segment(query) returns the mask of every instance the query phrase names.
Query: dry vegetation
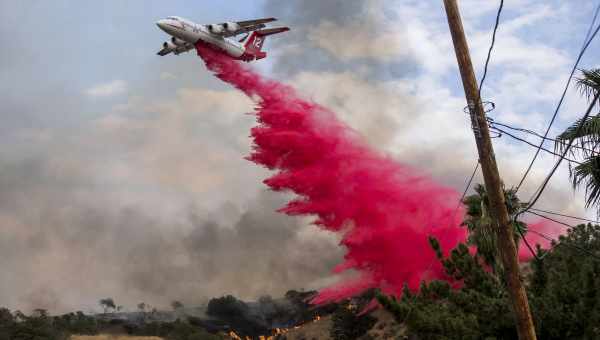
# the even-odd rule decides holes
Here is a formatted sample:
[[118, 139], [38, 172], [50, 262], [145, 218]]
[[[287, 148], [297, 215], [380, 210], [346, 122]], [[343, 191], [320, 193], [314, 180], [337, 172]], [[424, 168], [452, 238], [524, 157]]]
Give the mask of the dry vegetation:
[[318, 321], [310, 322], [297, 329], [291, 329], [285, 335], [287, 340], [299, 340], [304, 339], [310, 340], [314, 339], [325, 340], [330, 340], [329, 331], [331, 327], [331, 316], [325, 316]]
[[87, 336], [86, 336], [75, 335], [71, 336], [70, 340], [163, 340], [162, 338], [156, 337], [131, 336], [121, 335], [107, 335]]
[[[373, 339], [390, 340], [406, 339], [406, 329], [395, 321], [393, 316], [388, 312], [380, 308], [370, 314], [377, 319], [377, 323], [366, 333]], [[297, 329], [292, 329], [287, 333], [285, 335], [287, 340], [330, 340], [331, 338], [329, 333], [332, 326], [331, 316], [324, 316], [319, 321], [311, 322]]]

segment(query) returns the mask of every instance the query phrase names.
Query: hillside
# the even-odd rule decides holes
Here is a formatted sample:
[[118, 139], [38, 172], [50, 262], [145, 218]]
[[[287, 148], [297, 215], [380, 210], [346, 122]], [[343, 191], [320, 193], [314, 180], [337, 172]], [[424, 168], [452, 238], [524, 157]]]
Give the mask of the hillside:
[[136, 336], [118, 335], [107, 335], [87, 336], [74, 335], [70, 337], [70, 340], [163, 340], [162, 338], [156, 337], [140, 337]]
[[[372, 327], [362, 338], [366, 339], [399, 340], [405, 338], [405, 328], [396, 322], [390, 313], [380, 308], [368, 314], [375, 318], [376, 322]], [[281, 338], [287, 340], [310, 340], [314, 339], [323, 340], [331, 340], [330, 334], [333, 324], [331, 315], [329, 315], [308, 323], [296, 328], [292, 328], [285, 333]]]

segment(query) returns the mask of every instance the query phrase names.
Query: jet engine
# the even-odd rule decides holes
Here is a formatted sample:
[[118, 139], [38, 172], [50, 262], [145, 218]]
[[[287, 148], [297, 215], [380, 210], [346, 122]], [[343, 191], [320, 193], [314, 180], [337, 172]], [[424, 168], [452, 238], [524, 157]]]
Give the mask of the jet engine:
[[219, 34], [217, 33], [221, 33], [225, 30], [224, 29], [223, 25], [208, 25], [207, 27], [209, 31], [209, 32]]
[[163, 44], [163, 48], [166, 49], [173, 51], [177, 49], [177, 46], [171, 42], [164, 42]]
[[175, 37], [172, 37], [171, 41], [172, 43], [173, 44], [177, 46], [182, 46], [186, 45], [186, 42], [182, 40]]
[[231, 32], [236, 32], [240, 27], [237, 23], [231, 22], [227, 22], [223, 24], [223, 27], [226, 31]]

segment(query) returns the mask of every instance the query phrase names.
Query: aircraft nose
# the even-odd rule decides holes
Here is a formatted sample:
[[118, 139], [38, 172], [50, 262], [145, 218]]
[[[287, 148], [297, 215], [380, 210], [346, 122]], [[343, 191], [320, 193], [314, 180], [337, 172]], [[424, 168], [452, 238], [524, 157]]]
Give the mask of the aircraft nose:
[[156, 24], [160, 29], [164, 30], [166, 26], [166, 21], [165, 19], [161, 19], [156, 22]]

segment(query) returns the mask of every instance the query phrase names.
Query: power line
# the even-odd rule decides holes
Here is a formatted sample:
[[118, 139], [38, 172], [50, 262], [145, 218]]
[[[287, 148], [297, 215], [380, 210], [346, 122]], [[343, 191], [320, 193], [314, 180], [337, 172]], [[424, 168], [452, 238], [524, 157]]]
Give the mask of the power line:
[[[586, 253], [591, 257], [597, 260], [600, 260], [600, 256], [597, 255], [591, 251], [587, 249], [574, 244], [572, 244], [561, 242], [557, 242], [556, 245], [560, 245], [559, 244], [576, 249], [582, 252]], [[544, 233], [538, 231], [532, 230], [528, 231], [538, 235], [547, 240], [551, 242], [556, 242], [556, 240], [550, 236]]]
[[532, 209], [533, 210], [544, 213], [563, 217], [579, 220], [597, 224], [600, 225], [600, 221], [593, 220], [585, 218], [570, 215], [559, 213], [549, 211], [541, 209], [535, 208], [530, 208], [530, 213]]
[[590, 26], [587, 31], [585, 40], [591, 39], [590, 38], [590, 36], [592, 32], [593, 26], [595, 23], [600, 13], [600, 4], [599, 4], [596, 9], [594, 14], [592, 22]]
[[[542, 149], [544, 143], [561, 107], [576, 69], [582, 57], [589, 45], [600, 29], [600, 24], [590, 38], [590, 34], [600, 11], [600, 3], [597, 8], [585, 38], [584, 43], [576, 62], [572, 70], [560, 100], [554, 113], [550, 123], [539, 145], [534, 156], [516, 189], [517, 193], [528, 175], [539, 153]], [[541, 195], [547, 184], [573, 144], [573, 140], [571, 140], [552, 170], [538, 190], [536, 191], [535, 198], [529, 203], [527, 207], [514, 217], [515, 222], [522, 213], [527, 212], [549, 219], [554, 220], [546, 216], [539, 215], [528, 210], [532, 208]], [[520, 228], [517, 228], [518, 231], [529, 250], [535, 258], [540, 259], [534, 251]], [[590, 107], [584, 117], [584, 121], [588, 117], [598, 96], [596, 95]], [[551, 238], [536, 231], [529, 230], [551, 241]], [[567, 225], [559, 221], [554, 221], [560, 224]], [[580, 125], [577, 132], [578, 134], [582, 125]], [[503, 132], [510, 136], [516, 137], [508, 133]], [[529, 141], [521, 140], [529, 144]], [[592, 252], [592, 256], [596, 257]]]
[[[491, 118], [488, 118], [488, 121], [491, 128], [493, 128], [496, 126], [501, 126], [512, 130], [526, 133], [542, 139], [556, 143], [562, 143], [562, 141], [558, 141], [557, 139], [546, 137], [532, 130], [521, 128], [514, 127], [507, 124], [497, 122]], [[575, 144], [572, 148], [576, 148], [589, 153], [593, 155], [600, 155], [600, 153], [591, 149], [586, 148]], [[599, 144], [595, 144], [594, 148], [598, 145]], [[535, 145], [536, 149], [539, 146]], [[548, 150], [543, 150], [546, 151]]]
[[479, 161], [478, 161], [468, 181], [464, 191], [463, 192], [459, 201], [459, 205], [458, 206], [456, 210], [455, 208], [455, 213], [457, 212], [458, 208], [463, 201], [473, 180], [480, 165]]
[[530, 210], [531, 211], [527, 211], [527, 213], [532, 214], [539, 217], [546, 219], [559, 224], [570, 229], [574, 228], [574, 226], [568, 224], [552, 218], [541, 214], [539, 214]]
[[[540, 187], [536, 191], [530, 200], [526, 208], [522, 210], [515, 215], [514, 219], [515, 223], [520, 215], [526, 212], [533, 207], [543, 192], [551, 178], [554, 174], [560, 164], [565, 157], [573, 143], [575, 139], [571, 139], [566, 147], [563, 152], [563, 153], [554, 166], [551, 171], [546, 177], [544, 181]], [[584, 116], [583, 120], [586, 120], [600, 95], [600, 93], [597, 93], [591, 103], [589, 107]], [[539, 259], [528, 242], [520, 228], [516, 228], [533, 256]], [[578, 135], [584, 124], [578, 125], [578, 127], [574, 135]], [[538, 149], [538, 153], [541, 149], [541, 145]]]
[[[524, 143], [535, 148], [539, 146], [532, 143], [527, 140], [514, 135], [502, 129], [490, 125], [490, 129], [495, 132], [499, 134], [498, 138], [504, 135], [506, 135], [516, 140]], [[540, 149], [546, 152], [555, 156], [562, 157], [570, 163], [573, 163], [579, 165], [584, 165], [584, 163], [580, 161], [570, 158], [564, 157], [560, 154], [543, 147]], [[598, 173], [600, 169], [593, 168], [591, 171]], [[596, 153], [596, 155], [600, 155], [600, 154]]]
[[[550, 130], [556, 118], [564, 100], [575, 72], [585, 52], [590, 44], [593, 40], [600, 29], [600, 24], [596, 29], [590, 37], [591, 30], [595, 23], [599, 13], [600, 9], [600, 4], [599, 4], [594, 15], [592, 22], [590, 25], [584, 44], [573, 67], [560, 99], [549, 124], [544, 135], [545, 139], [548, 135]], [[532, 168], [532, 167], [538, 156], [545, 141], [543, 138], [538, 148], [528, 167], [518, 185], [516, 189], [517, 193], [520, 188], [524, 182]]]
[[[560, 240], [557, 241], [553, 238], [548, 235], [532, 229], [528, 229], [528, 232], [532, 232], [538, 235], [551, 242], [553, 242], [550, 249], [554, 249], [559, 245], [563, 245], [569, 247], [571, 247], [583, 252], [587, 253], [596, 259], [600, 260], [600, 257], [599, 257], [590, 251], [584, 248], [571, 244], [565, 243]], [[568, 224], [549, 217], [541, 214], [536, 213], [532, 211], [528, 211], [526, 212], [543, 218], [559, 224], [570, 229], [576, 228], [573, 226]], [[533, 256], [539, 260], [541, 260], [550, 252], [546, 252], [546, 253], [540, 257], [535, 253], [522, 233], [521, 232], [522, 237]], [[550, 212], [546, 213], [561, 215], [561, 216], [570, 217], [578, 219], [587, 220], [581, 218]], [[539, 208], [535, 210], [540, 210]]]
[[[575, 139], [571, 139], [564, 150], [562, 154], [552, 169], [536, 192], [528, 202], [529, 202], [526, 208], [517, 214], [517, 216], [533, 207], [545, 189], [551, 178], [554, 174], [571, 147]], [[596, 102], [600, 96], [600, 91], [594, 97], [589, 106], [582, 120], [585, 121], [589, 116]], [[575, 133], [576, 137], [580, 133], [584, 125], [582, 124], [578, 126], [578, 127]], [[600, 24], [597, 28], [600, 29]], [[537, 151], [541, 150], [541, 148]]]
[[[474, 106], [482, 103], [481, 96], [482, 89], [487, 76], [488, 70], [489, 65], [496, 40], [496, 35], [499, 27], [500, 19], [504, 4], [504, 0], [500, 0], [500, 3], [497, 12], [494, 27], [493, 29], [491, 42], [489, 47], [484, 65], [484, 71], [477, 90], [477, 96], [476, 103], [471, 103], [467, 106], [469, 115], [470, 115], [472, 128], [476, 135], [479, 135], [479, 125], [478, 121], [473, 112]], [[491, 102], [492, 107], [491, 110], [495, 109], [495, 104]], [[488, 112], [490, 111], [484, 111], [484, 114]]]
[[[540, 256], [535, 252], [533, 248], [528, 241], [524, 234], [520, 228], [517, 228], [518, 231], [520, 235], [526, 246], [535, 259], [542, 260], [548, 253], [548, 252]], [[530, 211], [526, 212], [546, 219], [565, 226], [570, 229], [574, 228], [572, 226], [562, 222], [540, 214]], [[558, 241], [555, 243], [551, 243], [551, 246], [549, 250], [553, 249], [561, 243], [562, 242]], [[529, 229], [527, 230], [532, 232], [537, 233], [537, 232], [528, 228]], [[552, 239], [549, 240], [552, 241]]]
[[[464, 190], [459, 200], [458, 201], [453, 213], [452, 218], [452, 222], [456, 218], [456, 214], [457, 214], [460, 207], [462, 205], [468, 191], [476, 174], [478, 170], [480, 165], [479, 161], [477, 161], [475, 168], [474, 168], [472, 173], [467, 182]], [[434, 260], [432, 260], [429, 265], [427, 271], [430, 270]], [[448, 228], [442, 236], [444, 239], [448, 231]]]
[[[500, 0], [500, 4], [497, 12], [496, 19], [492, 35], [492, 39], [487, 55], [484, 67], [484, 71], [481, 79], [479, 84], [478, 93], [478, 100], [481, 101], [481, 91], [484, 83], [487, 76], [489, 64], [491, 57], [492, 52], [495, 45], [496, 35], [499, 25], [500, 18], [504, 4], [504, 0]], [[452, 220], [453, 222], [460, 207], [463, 203], [465, 197], [479, 168], [480, 164], [479, 160], [478, 160], [472, 173], [467, 182], [464, 190], [454, 210]], [[430, 270], [435, 260], [433, 258], [428, 267], [427, 271]], [[444, 239], [448, 231], [447, 229], [441, 237]], [[406, 320], [412, 311], [412, 307], [407, 314]]]
[[[477, 161], [476, 165], [469, 179], [468, 180], [464, 190], [456, 206], [452, 215], [452, 222], [455, 220], [457, 212], [462, 204], [465, 197], [470, 187], [480, 165], [479, 161]], [[434, 257], [430, 262], [425, 272], [430, 271], [436, 258]], [[407, 314], [404, 319], [406, 320], [413, 310], [414, 304], [409, 310]], [[449, 228], [444, 231], [445, 232], [441, 235], [440, 239], [445, 238], [449, 230]]]
[[[488, 70], [489, 65], [496, 40], [496, 36], [499, 25], [502, 12], [504, 4], [504, 0], [500, 0], [500, 3], [497, 12], [493, 31], [492, 38], [484, 66], [484, 71], [481, 79], [479, 84], [478, 93], [478, 101], [481, 101], [481, 94], [482, 88], [487, 76]], [[453, 220], [460, 207], [463, 203], [463, 201], [479, 168], [480, 164], [479, 160], [478, 160], [458, 203], [454, 211], [453, 216]], [[429, 265], [431, 266], [433, 262]]]
[[[506, 135], [514, 139], [524, 143], [535, 148], [538, 148], [538, 145], [536, 145], [524, 139], [514, 135], [502, 129], [494, 127], [495, 126], [490, 126], [490, 128], [499, 133], [502, 135]], [[556, 156], [561, 156], [561, 154], [555, 152], [548, 149], [542, 147], [541, 150]], [[579, 161], [568, 158], [565, 157], [566, 160], [573, 163], [580, 165], [583, 164]]]
[[497, 13], [494, 28], [493, 30], [491, 43], [488, 51], [484, 67], [484, 72], [482, 77], [480, 81], [478, 95], [481, 101], [481, 93], [483, 85], [487, 75], [488, 70], [488, 66], [491, 58], [491, 54], [495, 45], [496, 38], [496, 34], [499, 26], [500, 18], [503, 8], [504, 4], [504, 0], [501, 0]]

